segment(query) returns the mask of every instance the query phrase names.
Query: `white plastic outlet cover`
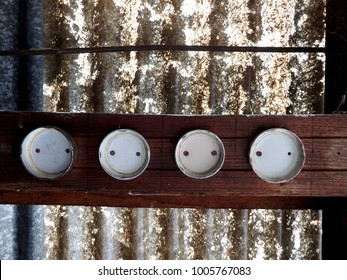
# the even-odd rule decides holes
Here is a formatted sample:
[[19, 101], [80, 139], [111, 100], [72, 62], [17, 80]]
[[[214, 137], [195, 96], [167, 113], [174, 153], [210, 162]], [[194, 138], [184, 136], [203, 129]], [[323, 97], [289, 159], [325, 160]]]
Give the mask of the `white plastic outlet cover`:
[[144, 137], [136, 131], [128, 129], [120, 129], [112, 132], [105, 137], [99, 147], [99, 160], [101, 165], [105, 172], [114, 178], [121, 180], [128, 180], [133, 179], [142, 174], [148, 166], [150, 159], [150, 149], [148, 144]]
[[175, 155], [177, 165], [184, 174], [192, 178], [199, 179], [203, 179], [208, 178], [216, 174], [221, 168], [224, 162], [225, 154], [224, 145], [217, 135], [207, 130], [194, 130], [185, 134], [179, 141], [176, 146]]
[[73, 139], [67, 132], [55, 127], [42, 127], [34, 130], [26, 136], [21, 145], [21, 159], [24, 166], [33, 176], [43, 179], [56, 179], [66, 174], [72, 167], [75, 158], [76, 150], [75, 144]]
[[306, 156], [303, 143], [296, 134], [288, 130], [280, 128], [274, 128], [265, 131], [256, 137], [251, 146], [249, 156], [251, 165], [255, 173], [262, 179], [271, 183], [284, 183], [289, 181], [298, 175], [303, 168]]

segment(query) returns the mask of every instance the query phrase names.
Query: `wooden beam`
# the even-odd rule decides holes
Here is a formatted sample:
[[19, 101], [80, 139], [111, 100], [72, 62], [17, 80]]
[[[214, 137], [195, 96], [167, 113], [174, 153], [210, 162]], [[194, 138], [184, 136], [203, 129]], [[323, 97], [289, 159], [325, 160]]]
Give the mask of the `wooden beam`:
[[[184, 116], [150, 115], [77, 114], [59, 113], [0, 112], [0, 203], [31, 204], [54, 204], [147, 207], [199, 207], [222, 208], [322, 208], [342, 205], [347, 202], [347, 115], [273, 116]], [[293, 180], [284, 184], [274, 184], [266, 183], [255, 175], [248, 161], [248, 151], [251, 143], [258, 133], [273, 127], [286, 128], [296, 133], [304, 142], [307, 158], [302, 172]], [[34, 129], [42, 126], [57, 126], [69, 132], [74, 138], [78, 147], [78, 157], [73, 169], [62, 178], [52, 181], [38, 179], [30, 175], [24, 168], [20, 160], [20, 145], [26, 135]], [[104, 137], [110, 132], [119, 128], [128, 128], [136, 130], [146, 138], [151, 148], [151, 160], [149, 166], [141, 176], [129, 181], [116, 180], [105, 173], [99, 163], [98, 156], [98, 147]], [[176, 166], [174, 155], [175, 146], [182, 135], [193, 129], [207, 129], [217, 134], [224, 143], [226, 154], [225, 162], [220, 172], [208, 179], [199, 180], [186, 177]]]

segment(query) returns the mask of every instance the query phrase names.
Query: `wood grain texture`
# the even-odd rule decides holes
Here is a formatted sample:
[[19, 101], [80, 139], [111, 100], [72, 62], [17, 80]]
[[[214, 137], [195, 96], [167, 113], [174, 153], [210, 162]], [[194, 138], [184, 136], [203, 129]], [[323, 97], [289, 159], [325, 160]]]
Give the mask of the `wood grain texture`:
[[[347, 115], [279, 116], [201, 116], [139, 115], [85, 114], [10, 112], [0, 112], [0, 203], [37, 204], [92, 205], [144, 207], [198, 207], [221, 208], [314, 208], [334, 207], [334, 201], [347, 201]], [[258, 178], [252, 170], [248, 160], [248, 152], [253, 139], [263, 130], [275, 127], [289, 128], [301, 138], [305, 146], [306, 160], [303, 170], [296, 178], [286, 184], [269, 184]], [[20, 160], [20, 144], [29, 132], [40, 126], [56, 126], [64, 129], [72, 135], [78, 147], [78, 157], [72, 170], [62, 178], [53, 181], [36, 179], [26, 172]], [[116, 180], [106, 174], [101, 167], [98, 160], [98, 148], [103, 138], [112, 131], [120, 128], [128, 128], [136, 130], [146, 138], [151, 148], [151, 160], [147, 169], [141, 176], [129, 181]], [[178, 140], [187, 132], [194, 129], [207, 129], [217, 134], [224, 143], [226, 153], [225, 162], [220, 172], [210, 178], [202, 180], [192, 179], [181, 173], [175, 163], [174, 152]]]

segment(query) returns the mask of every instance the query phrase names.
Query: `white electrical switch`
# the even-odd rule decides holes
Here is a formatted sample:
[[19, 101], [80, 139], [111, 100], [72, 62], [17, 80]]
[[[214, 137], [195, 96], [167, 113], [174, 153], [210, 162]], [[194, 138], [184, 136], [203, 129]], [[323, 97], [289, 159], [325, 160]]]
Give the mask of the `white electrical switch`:
[[66, 174], [72, 167], [76, 151], [74, 142], [71, 136], [66, 132], [58, 128], [52, 127], [42, 127], [36, 129], [27, 135], [23, 141], [21, 147], [21, 160], [27, 170], [35, 177], [43, 179], [56, 179]]
[[288, 130], [280, 128], [274, 128], [265, 131], [256, 137], [251, 146], [249, 156], [251, 165], [255, 173], [262, 179], [271, 183], [282, 183], [290, 181], [300, 173], [305, 161], [305, 152], [303, 143], [297, 135]]
[[104, 171], [114, 178], [122, 180], [127, 180], [135, 178], [144, 172], [149, 163], [150, 157], [150, 149], [148, 144], [144, 137], [134, 130], [126, 129], [119, 129], [108, 134], [103, 140], [99, 148], [99, 160]]
[[184, 174], [192, 178], [199, 179], [203, 179], [208, 178], [216, 174], [221, 168], [224, 162], [225, 154], [224, 146], [222, 142], [218, 137], [218, 136], [211, 132], [206, 130], [193, 130], [184, 135], [179, 141], [176, 147], [175, 156], [177, 165]]

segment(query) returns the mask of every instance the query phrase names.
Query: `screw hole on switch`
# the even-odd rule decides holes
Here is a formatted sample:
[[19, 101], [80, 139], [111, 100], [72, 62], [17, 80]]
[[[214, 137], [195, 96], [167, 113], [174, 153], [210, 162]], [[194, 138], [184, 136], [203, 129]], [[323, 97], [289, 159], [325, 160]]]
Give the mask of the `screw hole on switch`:
[[66, 153], [70, 153], [70, 149], [67, 148], [65, 151]]
[[290, 152], [288, 152], [288, 154], [290, 157], [292, 153]]
[[36, 148], [35, 151], [36, 153], [40, 153], [40, 149], [38, 148]]
[[183, 154], [185, 156], [189, 156], [189, 152], [188, 151], [184, 151]]
[[114, 156], [115, 155], [115, 151], [113, 150], [111, 150], [110, 153], [111, 156]]
[[216, 156], [217, 155], [217, 151], [213, 150], [211, 153], [212, 156]]
[[258, 157], [262, 156], [262, 152], [261, 151], [257, 151], [256, 154]]
[[141, 153], [140, 152], [136, 152], [136, 156], [139, 156], [137, 157], [141, 156]]

